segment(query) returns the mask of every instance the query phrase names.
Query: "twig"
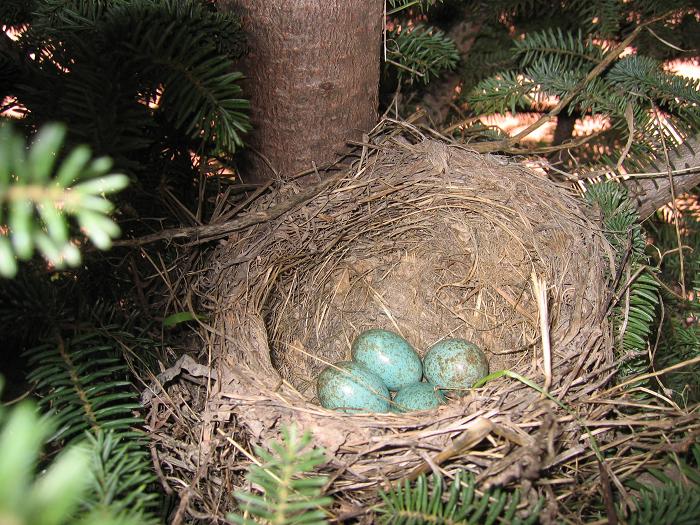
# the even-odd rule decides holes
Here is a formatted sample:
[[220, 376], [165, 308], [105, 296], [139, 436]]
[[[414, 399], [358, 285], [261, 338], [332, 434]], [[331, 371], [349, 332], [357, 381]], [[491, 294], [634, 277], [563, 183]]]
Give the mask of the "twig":
[[[679, 222], [679, 211], [677, 205], [674, 178], [670, 171], [671, 167], [668, 150], [662, 127], [662, 123], [658, 109], [655, 104], [652, 104], [656, 122], [660, 129], [659, 136], [661, 140], [670, 187], [671, 197], [671, 204], [673, 212], [675, 233], [678, 247], [682, 248], [682, 243]], [[678, 253], [680, 266], [679, 271], [680, 275], [679, 278], [682, 295], [686, 298], [684, 254], [681, 248]]]
[[668, 177], [669, 172], [673, 175], [683, 175], [696, 173], [700, 170], [700, 166], [692, 166], [687, 168], [670, 170], [659, 172], [652, 171], [648, 172], [644, 172], [626, 173], [617, 175], [613, 175], [609, 169], [602, 170], [575, 176], [575, 181], [584, 181], [593, 178], [609, 175], [609, 180], [628, 179], [642, 179]]
[[208, 242], [214, 239], [223, 237], [231, 233], [248, 227], [275, 219], [287, 212], [303, 204], [314, 197], [321, 191], [339, 180], [346, 175], [342, 170], [297, 195], [267, 210], [250, 212], [236, 219], [218, 224], [180, 228], [167, 229], [153, 234], [131, 239], [117, 241], [112, 244], [116, 246], [140, 246], [159, 241], [168, 241], [185, 238], [196, 238], [192, 244]]
[[633, 143], [634, 139], [634, 116], [632, 104], [628, 102], [625, 108], [624, 114], [628, 128], [628, 139], [626, 144], [616, 164], [616, 171], [619, 172], [622, 166], [628, 155]]
[[[452, 441], [450, 445], [431, 459], [431, 463], [438, 466], [465, 450], [474, 446], [483, 440], [493, 430], [494, 424], [488, 419], [479, 416], [464, 432], [460, 437]], [[415, 468], [406, 476], [396, 481], [395, 484], [400, 486], [405, 480], [412, 481], [418, 478], [421, 474], [426, 473], [432, 469], [430, 463], [425, 461]]]
[[552, 382], [552, 365], [551, 354], [550, 331], [548, 310], [546, 281], [539, 279], [533, 270], [531, 276], [534, 295], [536, 299], [539, 313], [539, 321], [541, 336], [544, 373], [545, 379], [543, 387], [542, 398], [548, 392]]
[[445, 128], [440, 132], [443, 134], [448, 135], [452, 132], [459, 128], [459, 127], [469, 125], [479, 120], [480, 118], [478, 115], [473, 117], [469, 117], [461, 120]]
[[600, 483], [608, 521], [608, 525], [617, 525], [618, 521], [617, 515], [615, 509], [614, 500], [607, 467], [599, 460], [597, 460], [600, 476]]
[[507, 141], [509, 146], [516, 144], [522, 139], [549, 121], [560, 113], [590, 82], [604, 72], [637, 37], [644, 27], [643, 25], [639, 25], [619, 44], [606, 54], [602, 61], [592, 69], [581, 82], [574, 87], [566, 96], [561, 99], [557, 105], [535, 122], [511, 138]]
[[700, 356], [686, 360], [668, 367], [656, 372], [644, 374], [632, 377], [632, 378], [624, 382], [614, 386], [604, 391], [598, 391], [591, 397], [594, 399], [618, 390], [635, 383], [638, 383], [646, 379], [652, 378], [663, 375], [674, 370], [681, 369], [694, 364], [700, 363]]
[[512, 137], [501, 141], [478, 144], [474, 145], [477, 150], [481, 152], [486, 152], [499, 151], [503, 149], [512, 147], [534, 131], [550, 121], [572, 102], [577, 95], [594, 79], [604, 72], [637, 37], [645, 26], [653, 21], [637, 26], [626, 38], [610, 51], [606, 55], [586, 76], [583, 80], [576, 85], [567, 95], [560, 99], [559, 103], [547, 113], [541, 117], [535, 122]]

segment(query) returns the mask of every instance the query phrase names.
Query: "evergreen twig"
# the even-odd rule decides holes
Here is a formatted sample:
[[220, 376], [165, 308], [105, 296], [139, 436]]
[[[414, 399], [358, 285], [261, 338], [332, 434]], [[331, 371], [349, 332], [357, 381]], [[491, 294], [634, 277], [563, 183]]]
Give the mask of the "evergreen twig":
[[272, 525], [303, 524], [313, 525], [326, 523], [326, 512], [324, 507], [331, 503], [331, 498], [322, 496], [322, 490], [328, 479], [324, 476], [308, 475], [316, 467], [326, 461], [322, 450], [315, 448], [307, 449], [312, 437], [307, 433], [300, 435], [296, 426], [292, 425], [282, 431], [282, 441], [270, 443], [271, 453], [259, 447], [255, 450], [262, 461], [260, 465], [253, 464], [249, 467], [248, 478], [253, 485], [261, 488], [262, 494], [240, 491], [235, 492], [235, 496], [242, 504], [243, 514], [231, 514], [227, 518], [242, 525], [252, 525], [257, 522], [246, 517], [249, 514]]

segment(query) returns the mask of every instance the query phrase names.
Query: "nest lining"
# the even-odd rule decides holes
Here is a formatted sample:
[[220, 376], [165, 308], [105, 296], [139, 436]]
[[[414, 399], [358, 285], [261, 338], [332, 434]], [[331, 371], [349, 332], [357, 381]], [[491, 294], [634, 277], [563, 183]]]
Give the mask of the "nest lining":
[[[351, 167], [328, 177], [314, 197], [278, 218], [237, 233], [213, 255], [206, 294], [215, 310], [218, 383], [207, 401], [207, 408], [222, 425], [232, 424], [254, 444], [277, 438], [280, 426], [294, 422], [313, 433], [316, 444], [324, 446], [334, 465], [342, 467], [333, 486], [344, 491], [371, 487], [430, 464], [426, 456], [450, 449], [449, 458], [480, 472], [494, 483], [504, 483], [523, 472], [522, 459], [513, 459], [518, 446], [532, 449], [530, 464], [544, 465], [559, 448], [577, 440], [582, 430], [573, 423], [561, 428], [545, 422], [545, 415], [557, 410], [535, 390], [520, 382], [501, 378], [434, 411], [403, 414], [345, 415], [320, 408], [315, 399], [315, 378], [326, 364], [348, 359], [351, 340], [365, 328], [387, 328], [401, 333], [421, 352], [443, 337], [462, 337], [478, 343], [486, 352], [492, 370], [509, 369], [542, 386], [543, 378], [538, 311], [530, 283], [533, 274], [547, 282], [552, 360], [551, 393], [568, 404], [606, 383], [612, 361], [611, 340], [602, 305], [608, 295], [609, 246], [574, 194], [517, 164], [498, 157], [473, 154], [460, 145], [385, 128], [368, 143]], [[303, 190], [289, 183], [257, 200], [252, 211], [263, 210]], [[492, 447], [476, 453], [461, 445], [490, 433], [501, 437], [492, 438]], [[546, 451], [531, 432], [548, 432], [559, 445]]]
[[[370, 202], [344, 223], [350, 240], [335, 247], [322, 261], [303, 261], [275, 283], [264, 311], [270, 335], [272, 363], [281, 375], [311, 400], [316, 376], [327, 363], [349, 359], [350, 343], [361, 330], [377, 327], [393, 330], [404, 336], [423, 354], [428, 347], [444, 337], [460, 337], [476, 342], [488, 355], [491, 369], [528, 369], [539, 335], [537, 307], [532, 297], [530, 278], [533, 271], [553, 284], [555, 310], [551, 319], [554, 338], [566, 338], [572, 315], [593, 316], [599, 289], [587, 289], [580, 280], [588, 259], [575, 258], [596, 249], [593, 235], [581, 238], [557, 209], [546, 202], [528, 202], [528, 216], [507, 206], [508, 197], [486, 195], [478, 178], [469, 174], [475, 167], [463, 163], [449, 174], [431, 172], [431, 163], [406, 166], [413, 171], [415, 178], [405, 182], [378, 178], [370, 192], [379, 192], [392, 185], [393, 194], [376, 203]], [[413, 147], [413, 156], [428, 158], [442, 144], [433, 142]], [[533, 192], [527, 180], [508, 189], [523, 194]], [[385, 158], [387, 167], [406, 159]], [[578, 297], [572, 290], [581, 290]]]

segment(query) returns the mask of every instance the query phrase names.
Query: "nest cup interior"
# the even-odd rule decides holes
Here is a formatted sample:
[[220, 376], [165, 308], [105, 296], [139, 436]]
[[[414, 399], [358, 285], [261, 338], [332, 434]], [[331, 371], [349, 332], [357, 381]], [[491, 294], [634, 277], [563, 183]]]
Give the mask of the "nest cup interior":
[[579, 208], [576, 197], [522, 167], [432, 140], [425, 140], [417, 144], [400, 143], [378, 153], [339, 182], [278, 223], [272, 231], [258, 238], [258, 248], [257, 269], [262, 300], [257, 306], [265, 321], [272, 366], [310, 402], [316, 403], [316, 378], [327, 364], [350, 359], [351, 343], [357, 335], [368, 328], [383, 328], [402, 334], [422, 356], [431, 345], [446, 337], [460, 337], [476, 343], [485, 351], [491, 370], [510, 369], [531, 377], [541, 374], [539, 313], [532, 289], [532, 272], [548, 284], [549, 321], [554, 369], [564, 360], [584, 325], [591, 324], [604, 289], [603, 244]]

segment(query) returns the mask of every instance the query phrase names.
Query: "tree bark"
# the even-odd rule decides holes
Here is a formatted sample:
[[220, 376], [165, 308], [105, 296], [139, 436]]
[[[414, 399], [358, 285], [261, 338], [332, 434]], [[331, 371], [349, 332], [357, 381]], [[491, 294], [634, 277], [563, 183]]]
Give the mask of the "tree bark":
[[[624, 181], [630, 196], [635, 202], [641, 218], [646, 219], [662, 206], [670, 202], [672, 198], [671, 183], [668, 177], [663, 175], [657, 178], [633, 178]], [[673, 170], [686, 170], [686, 173], [674, 175], [673, 184], [675, 195], [679, 196], [689, 191], [700, 183], [700, 139], [697, 137], [689, 139], [675, 151], [669, 152], [669, 161]], [[655, 172], [665, 172], [666, 168], [662, 163], [657, 166], [650, 166], [646, 171], [650, 173]]]
[[[558, 146], [567, 141], [572, 139], [576, 120], [582, 116], [577, 112], [571, 115], [565, 110], [557, 115], [557, 122], [553, 137], [552, 146]], [[564, 163], [570, 155], [567, 149], [556, 151], [548, 156], [549, 162], [554, 165]], [[548, 175], [556, 181], [561, 176], [553, 171]]]
[[246, 140], [249, 146], [244, 167], [248, 180], [259, 181], [277, 176], [284, 178], [304, 169], [331, 161], [344, 150], [347, 140], [358, 140], [376, 124], [377, 117], [383, 6], [383, 0], [323, 0], [221, 0], [222, 7], [231, 9], [240, 16], [247, 36], [249, 51], [241, 67], [247, 77], [244, 88], [251, 101], [251, 118], [253, 130]]

